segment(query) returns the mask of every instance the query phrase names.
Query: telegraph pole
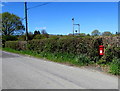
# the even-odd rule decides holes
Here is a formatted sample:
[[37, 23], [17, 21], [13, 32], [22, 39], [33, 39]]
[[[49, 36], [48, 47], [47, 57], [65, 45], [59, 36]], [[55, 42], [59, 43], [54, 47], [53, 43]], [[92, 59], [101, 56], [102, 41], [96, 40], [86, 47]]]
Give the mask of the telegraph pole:
[[78, 26], [78, 31], [80, 35], [80, 24], [73, 24]]
[[73, 36], [74, 34], [74, 18], [72, 18], [73, 24]]
[[78, 25], [79, 35], [80, 33], [80, 24], [78, 24]]
[[80, 35], [80, 24], [74, 24], [74, 18], [72, 18], [73, 24], [73, 36], [74, 34], [74, 25], [77, 25], [78, 27], [78, 31]]
[[25, 2], [25, 15], [26, 27], [26, 41], [28, 41], [28, 28], [27, 15], [27, 2]]

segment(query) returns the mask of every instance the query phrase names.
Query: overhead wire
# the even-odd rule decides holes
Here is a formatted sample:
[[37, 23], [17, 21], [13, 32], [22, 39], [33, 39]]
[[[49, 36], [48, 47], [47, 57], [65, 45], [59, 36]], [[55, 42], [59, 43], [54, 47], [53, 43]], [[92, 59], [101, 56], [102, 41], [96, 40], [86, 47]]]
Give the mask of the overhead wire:
[[[44, 3], [36, 6], [34, 6], [26, 9], [28, 10], [34, 8], [41, 6], [42, 6], [52, 3], [50, 2], [46, 2], [48, 3]], [[22, 18], [21, 21], [22, 21], [26, 18]]]
[[34, 6], [26, 9], [28, 10], [34, 8], [41, 6], [42, 6], [52, 3], [50, 2], [46, 2], [48, 3], [44, 3], [36, 6]]

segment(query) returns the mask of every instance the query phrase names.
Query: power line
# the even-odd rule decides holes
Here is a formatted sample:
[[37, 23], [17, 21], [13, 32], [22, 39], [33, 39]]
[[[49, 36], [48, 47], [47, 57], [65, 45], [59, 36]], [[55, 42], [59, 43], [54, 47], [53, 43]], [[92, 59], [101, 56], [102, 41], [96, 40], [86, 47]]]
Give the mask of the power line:
[[[28, 34], [28, 26], [27, 15], [27, 11], [30, 9], [34, 8], [45, 5], [49, 4], [51, 2], [44, 3], [33, 7], [27, 8], [27, 2], [25, 2], [25, 17], [26, 29], [26, 40], [27, 42], [29, 38], [27, 37], [29, 37]], [[21, 20], [25, 20], [23, 19], [25, 18], [21, 19]]]
[[[50, 2], [42, 4], [32, 7], [26, 9], [28, 10], [29, 9], [30, 9], [34, 8], [45, 5], [49, 4]], [[20, 20], [22, 21], [26, 18], [25, 17]]]
[[[49, 4], [51, 2], [47, 3], [46, 3], [39, 5], [33, 7], [27, 8], [27, 10], [30, 9], [34, 8], [45, 5]], [[22, 21], [26, 18], [25, 17], [20, 20]]]
[[26, 9], [28, 10], [34, 8], [41, 6], [42, 6], [52, 3], [50, 2], [46, 2], [48, 3], [44, 3], [36, 6], [34, 6]]

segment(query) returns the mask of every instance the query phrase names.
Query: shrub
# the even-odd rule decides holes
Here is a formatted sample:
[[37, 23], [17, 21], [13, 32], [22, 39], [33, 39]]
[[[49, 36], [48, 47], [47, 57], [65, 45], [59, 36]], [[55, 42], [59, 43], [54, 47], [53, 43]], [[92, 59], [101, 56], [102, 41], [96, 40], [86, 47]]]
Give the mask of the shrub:
[[101, 64], [106, 64], [106, 60], [102, 59], [101, 59], [96, 63]]
[[34, 35], [32, 33], [28, 33], [28, 40], [32, 40]]
[[8, 41], [13, 41], [17, 40], [17, 36], [9, 35], [3, 35], [2, 38], [2, 46], [5, 47], [5, 42]]
[[105, 50], [105, 55], [103, 57], [104, 61], [105, 59], [107, 63], [110, 62], [112, 62], [113, 58], [118, 57], [116, 58], [120, 58], [120, 54], [119, 56], [120, 52], [120, 47], [111, 46], [109, 45]]
[[26, 50], [27, 49], [26, 44], [27, 46], [27, 42], [25, 41], [6, 41], [5, 43], [5, 47], [10, 48], [17, 50]]
[[35, 35], [33, 39], [41, 39], [43, 37], [39, 34]]
[[26, 39], [26, 35], [22, 35], [18, 37], [18, 40], [21, 41], [25, 41]]
[[3, 35], [2, 38], [2, 40], [9, 41], [13, 41], [17, 40], [17, 36], [9, 35]]
[[[78, 37], [61, 37], [57, 38], [56, 36], [52, 38], [48, 38], [36, 40], [32, 40], [28, 41], [25, 47], [24, 48], [22, 46], [25, 44], [23, 43], [20, 44], [21, 41], [17, 42], [7, 41], [6, 46], [7, 47], [19, 50], [24, 49], [26, 49], [37, 52], [38, 53], [43, 52], [60, 53], [64, 53], [78, 55], [82, 55], [80, 54], [86, 55], [91, 58], [90, 59], [91, 61], [98, 62], [99, 59], [100, 61], [99, 52], [98, 54], [99, 45], [103, 44], [104, 45], [103, 39], [98, 37], [83, 37], [81, 38], [77, 36]], [[113, 45], [111, 46], [105, 47], [105, 54], [102, 58], [103, 62], [100, 63], [111, 62], [114, 57], [120, 58], [120, 47], [117, 47]], [[21, 48], [20, 46], [21, 44]]]
[[44, 39], [45, 46], [44, 44], [43, 51], [46, 52], [51, 52], [52, 53], [57, 52], [57, 41], [54, 39]]
[[90, 58], [87, 56], [82, 54], [76, 57], [76, 62], [80, 64], [81, 65], [87, 65], [91, 63]]
[[88, 38], [91, 40], [87, 40], [91, 42], [89, 43], [90, 42], [86, 42], [90, 44], [88, 46], [88, 50], [87, 54], [91, 59], [92, 61], [96, 62], [100, 59], [99, 54], [98, 50], [99, 52], [99, 45], [102, 45], [103, 44], [102, 40], [103, 42], [102, 38], [97, 37]]
[[42, 40], [30, 40], [32, 41], [28, 41], [27, 46], [28, 50], [39, 52], [42, 52], [43, 50], [44, 45], [44, 41]]
[[115, 75], [120, 75], [120, 58], [118, 59], [119, 58], [114, 58], [111, 63], [110, 66], [110, 71], [109, 72]]
[[49, 38], [54, 39], [59, 39], [61, 37], [57, 35], [49, 35]]

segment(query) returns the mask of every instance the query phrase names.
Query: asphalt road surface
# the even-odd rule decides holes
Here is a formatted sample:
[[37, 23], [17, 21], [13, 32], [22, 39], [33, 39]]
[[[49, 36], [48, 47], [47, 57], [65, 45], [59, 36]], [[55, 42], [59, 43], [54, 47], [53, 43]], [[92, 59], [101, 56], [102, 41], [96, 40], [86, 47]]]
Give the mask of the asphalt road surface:
[[118, 89], [118, 78], [114, 76], [108, 75], [104, 73], [93, 70], [91, 70], [84, 68], [80, 68], [74, 67], [52, 62], [43, 60], [44, 59], [39, 59], [31, 57], [19, 55], [17, 54], [5, 52], [2, 52], [2, 88], [5, 89]]
[[0, 51], [0, 91], [2, 88], [2, 51]]

